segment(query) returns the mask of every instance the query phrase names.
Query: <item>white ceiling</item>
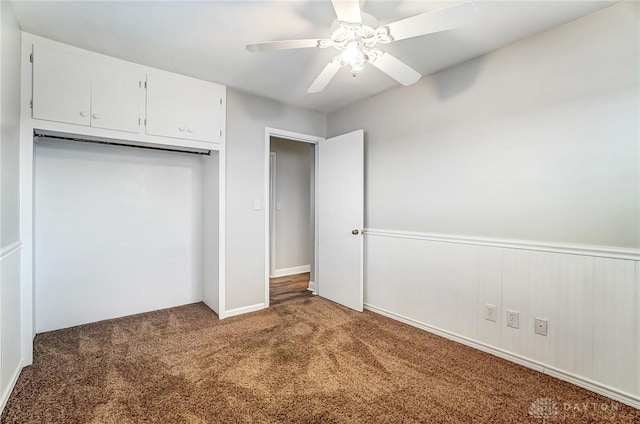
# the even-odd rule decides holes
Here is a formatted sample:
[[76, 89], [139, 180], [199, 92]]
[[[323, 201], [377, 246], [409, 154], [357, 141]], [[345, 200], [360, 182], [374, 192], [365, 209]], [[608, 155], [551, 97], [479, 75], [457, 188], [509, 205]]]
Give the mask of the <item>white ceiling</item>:
[[[286, 103], [324, 112], [329, 112], [397, 86], [397, 82], [370, 65], [354, 79], [347, 68], [343, 68], [323, 93], [307, 94], [306, 89], [336, 52], [332, 49], [302, 49], [264, 53], [249, 53], [243, 48], [247, 43], [288, 39], [327, 38], [336, 15], [329, 0], [270, 1], [172, 1], [137, 2], [129, 1], [107, 2], [15, 1], [14, 8], [19, 24], [24, 31], [72, 45], [134, 62], [223, 84]], [[575, 0], [553, 1], [527, 0], [497, 1], [477, 0], [475, 4], [479, 13], [477, 21], [468, 27], [397, 42], [383, 48], [424, 75], [430, 74], [611, 5], [616, 1], [585, 1]], [[377, 17], [381, 25], [457, 2], [367, 0], [363, 5], [363, 10]]]

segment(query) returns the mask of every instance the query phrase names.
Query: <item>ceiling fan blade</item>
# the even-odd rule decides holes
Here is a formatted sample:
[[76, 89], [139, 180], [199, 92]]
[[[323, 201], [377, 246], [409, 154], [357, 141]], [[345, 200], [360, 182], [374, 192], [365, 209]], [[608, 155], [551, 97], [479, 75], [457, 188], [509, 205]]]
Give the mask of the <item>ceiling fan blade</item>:
[[360, 4], [360, 0], [332, 0], [332, 3], [339, 21], [351, 23], [362, 23]]
[[388, 53], [385, 52], [370, 63], [377, 68], [390, 76], [405, 86], [411, 85], [417, 82], [422, 76], [422, 75], [404, 63]]
[[391, 23], [386, 25], [394, 41], [405, 39], [428, 34], [444, 31], [466, 25], [472, 22], [477, 17], [477, 10], [472, 2], [468, 1], [459, 4], [439, 9]]
[[319, 39], [304, 39], [302, 40], [290, 40], [267, 42], [255, 43], [246, 45], [246, 50], [252, 52], [260, 52], [291, 49], [306, 48], [318, 47], [319, 43]]
[[309, 93], [316, 93], [320, 92], [325, 89], [325, 88], [335, 75], [341, 67], [340, 61], [335, 59], [326, 65], [322, 71], [310, 86], [307, 91]]

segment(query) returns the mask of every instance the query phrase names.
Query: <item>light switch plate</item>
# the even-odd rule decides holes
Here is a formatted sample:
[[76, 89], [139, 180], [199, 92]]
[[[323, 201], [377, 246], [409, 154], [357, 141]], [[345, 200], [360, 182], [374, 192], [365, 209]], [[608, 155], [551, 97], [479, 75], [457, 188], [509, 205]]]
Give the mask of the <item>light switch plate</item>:
[[485, 304], [485, 319], [494, 322], [498, 321], [497, 320], [497, 309], [496, 305], [488, 304], [489, 303]]
[[253, 208], [256, 212], [257, 211], [261, 210], [261, 203], [260, 199], [255, 199], [254, 202]]
[[543, 319], [539, 318], [536, 318], [534, 324], [534, 329], [535, 333], [543, 336], [547, 336], [548, 332], [548, 320]]

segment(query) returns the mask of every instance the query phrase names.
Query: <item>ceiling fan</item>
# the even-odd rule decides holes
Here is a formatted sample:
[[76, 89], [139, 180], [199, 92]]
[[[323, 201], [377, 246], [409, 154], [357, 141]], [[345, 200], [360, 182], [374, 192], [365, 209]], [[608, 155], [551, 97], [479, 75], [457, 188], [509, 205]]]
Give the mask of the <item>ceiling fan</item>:
[[476, 8], [470, 0], [394, 22], [377, 28], [377, 21], [373, 16], [361, 11], [359, 0], [331, 0], [337, 16], [337, 20], [332, 27], [330, 39], [310, 39], [278, 41], [249, 44], [245, 48], [251, 52], [260, 52], [304, 48], [326, 48], [333, 47], [341, 53], [330, 61], [307, 90], [308, 93], [322, 92], [341, 67], [350, 66], [353, 76], [364, 68], [365, 63], [369, 63], [406, 86], [413, 84], [423, 77], [420, 73], [388, 53], [378, 48], [379, 45], [456, 28], [470, 23], [477, 15]]

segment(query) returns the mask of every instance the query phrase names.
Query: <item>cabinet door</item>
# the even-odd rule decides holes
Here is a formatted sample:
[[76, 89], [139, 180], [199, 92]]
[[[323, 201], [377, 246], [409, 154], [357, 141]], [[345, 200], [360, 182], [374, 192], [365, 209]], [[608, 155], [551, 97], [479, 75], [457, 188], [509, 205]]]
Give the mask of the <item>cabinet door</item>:
[[101, 63], [95, 63], [92, 82], [91, 127], [139, 133], [140, 108], [140, 96], [141, 84], [144, 77], [141, 73]]
[[147, 125], [146, 130], [147, 134], [161, 136], [213, 142], [219, 142], [221, 125], [221, 99], [223, 88], [216, 84], [195, 80], [162, 76], [157, 74], [147, 74]]
[[41, 46], [35, 44], [33, 60], [33, 107], [32, 114], [33, 118], [61, 122], [90, 126], [91, 98], [91, 63], [87, 60], [78, 56]]

